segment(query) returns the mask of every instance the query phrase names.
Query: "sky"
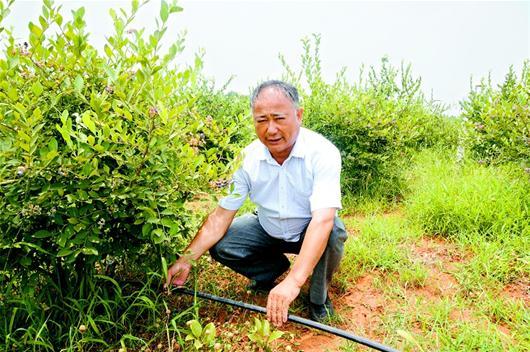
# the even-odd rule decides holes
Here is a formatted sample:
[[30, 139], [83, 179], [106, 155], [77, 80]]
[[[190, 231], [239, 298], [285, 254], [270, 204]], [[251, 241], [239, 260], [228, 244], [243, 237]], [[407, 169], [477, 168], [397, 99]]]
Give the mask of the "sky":
[[[265, 79], [281, 78], [284, 71], [277, 55], [282, 54], [293, 69], [301, 68], [302, 38], [317, 34], [321, 36], [320, 53], [324, 78], [329, 82], [333, 81], [337, 72], [346, 66], [346, 76], [350, 82], [357, 82], [361, 65], [379, 67], [382, 57], [386, 56], [394, 66], [410, 63], [414, 77], [422, 77], [422, 87], [425, 95], [447, 105], [450, 113], [458, 113], [460, 101], [467, 96], [472, 82], [477, 85], [481, 78], [490, 75], [494, 84], [501, 83], [511, 64], [519, 74], [524, 60], [530, 58], [530, 1], [487, 1], [285, 1], [194, 1], [178, 1], [185, 10], [173, 17], [167, 36], [168, 40], [176, 39], [178, 33], [186, 32], [186, 49], [177, 60], [183, 63], [192, 63], [194, 55], [200, 50], [204, 50], [204, 73], [215, 80], [217, 87], [223, 86], [233, 76], [226, 90], [247, 94], [258, 83]], [[84, 5], [91, 44], [101, 48], [113, 30], [108, 8], [129, 7], [128, 1], [55, 1], [63, 5], [63, 15], [69, 14], [71, 10]], [[17, 0], [4, 24], [13, 27], [15, 35], [22, 41], [28, 36], [28, 21], [37, 21], [41, 5], [40, 1]], [[130, 28], [152, 30], [159, 10], [159, 1], [153, 0], [142, 8], [136, 21]]]

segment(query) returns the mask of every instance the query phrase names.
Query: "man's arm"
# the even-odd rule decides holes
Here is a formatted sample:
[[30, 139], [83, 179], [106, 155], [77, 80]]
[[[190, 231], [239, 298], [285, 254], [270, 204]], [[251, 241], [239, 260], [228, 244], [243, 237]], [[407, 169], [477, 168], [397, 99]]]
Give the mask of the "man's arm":
[[223, 237], [238, 210], [228, 210], [218, 206], [208, 217], [200, 229], [195, 237], [185, 250], [184, 254], [168, 269], [166, 287], [172, 284], [178, 286], [183, 285], [187, 279], [191, 268], [191, 263], [196, 260], [219, 241]]
[[336, 208], [326, 208], [313, 211], [311, 220], [306, 231], [305, 237], [299, 254], [293, 266], [285, 279], [270, 291], [267, 303], [267, 317], [275, 326], [280, 326], [287, 321], [289, 305], [298, 296], [300, 289], [314, 269], [325, 250], [334, 222]]

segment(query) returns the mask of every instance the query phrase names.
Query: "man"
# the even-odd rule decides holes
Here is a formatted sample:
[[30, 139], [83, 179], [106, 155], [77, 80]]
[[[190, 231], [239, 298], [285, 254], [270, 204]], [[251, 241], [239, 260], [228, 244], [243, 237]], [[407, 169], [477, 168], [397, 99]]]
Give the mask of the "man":
[[[169, 270], [167, 284], [183, 285], [189, 274], [192, 261], [197, 259], [208, 250], [214, 259], [252, 280], [251, 289], [258, 291], [270, 290], [267, 302], [267, 317], [277, 327], [287, 321], [289, 305], [298, 295], [302, 286], [311, 274], [310, 293], [310, 315], [313, 320], [322, 321], [334, 311], [327, 293], [327, 286], [342, 257], [343, 245], [347, 235], [343, 224], [335, 214], [341, 208], [340, 193], [340, 154], [336, 147], [320, 135], [301, 127], [303, 110], [299, 105], [298, 93], [295, 87], [280, 81], [267, 81], [258, 86], [251, 97], [251, 106], [255, 129], [258, 139], [244, 149], [242, 164], [233, 177], [233, 188], [231, 194], [221, 200], [218, 206], [209, 216], [186, 250], [186, 254], [179, 258]], [[257, 215], [245, 215], [234, 219], [237, 211], [248, 196], [258, 207]], [[294, 264], [283, 280], [276, 284], [276, 279], [289, 269], [290, 263], [284, 253], [299, 253]]]

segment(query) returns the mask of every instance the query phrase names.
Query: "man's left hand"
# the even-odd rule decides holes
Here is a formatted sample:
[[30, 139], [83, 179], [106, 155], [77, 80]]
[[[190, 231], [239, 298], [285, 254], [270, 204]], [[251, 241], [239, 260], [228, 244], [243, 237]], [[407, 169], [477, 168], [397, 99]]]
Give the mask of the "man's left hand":
[[288, 310], [291, 303], [298, 295], [300, 291], [300, 287], [295, 282], [287, 277], [271, 290], [268, 296], [267, 305], [267, 319], [272, 322], [275, 326], [280, 327], [283, 323], [287, 322]]

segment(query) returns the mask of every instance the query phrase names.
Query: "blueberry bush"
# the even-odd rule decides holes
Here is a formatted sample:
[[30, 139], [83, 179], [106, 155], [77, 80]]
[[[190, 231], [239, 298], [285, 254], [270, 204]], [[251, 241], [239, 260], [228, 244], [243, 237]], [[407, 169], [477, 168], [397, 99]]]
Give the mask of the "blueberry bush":
[[[12, 340], [22, 344], [28, 333], [27, 317], [41, 317], [47, 344], [62, 346], [62, 338], [70, 333], [61, 329], [78, 318], [54, 324], [65, 317], [69, 299], [76, 301], [93, 295], [96, 283], [104, 276], [110, 278], [106, 283], [143, 278], [149, 271], [160, 272], [161, 257], [174, 258], [183, 248], [196, 221], [193, 214], [186, 210], [185, 204], [199, 193], [211, 193], [211, 180], [226, 179], [231, 159], [239, 150], [237, 141], [248, 138], [240, 124], [245, 116], [232, 116], [228, 108], [214, 116], [206, 112], [204, 96], [226, 96], [207, 85], [201, 75], [202, 60], [199, 55], [191, 66], [177, 65], [175, 58], [183, 49], [183, 37], [170, 42], [164, 40], [170, 17], [182, 10], [178, 5], [162, 1], [156, 28], [152, 32], [132, 29], [130, 25], [145, 2], [132, 1], [130, 11], [110, 11], [116, 32], [109, 36], [101, 53], [90, 44], [82, 7], [72, 12], [71, 20], [64, 20], [60, 6], [45, 0], [37, 23], [29, 22], [30, 35], [26, 41], [17, 42], [8, 29], [2, 28], [3, 49], [0, 61], [0, 236], [1, 336], [7, 336], [6, 347]], [[9, 12], [9, 3], [0, 6], [3, 19]], [[201, 96], [189, 93], [202, 91]]]

